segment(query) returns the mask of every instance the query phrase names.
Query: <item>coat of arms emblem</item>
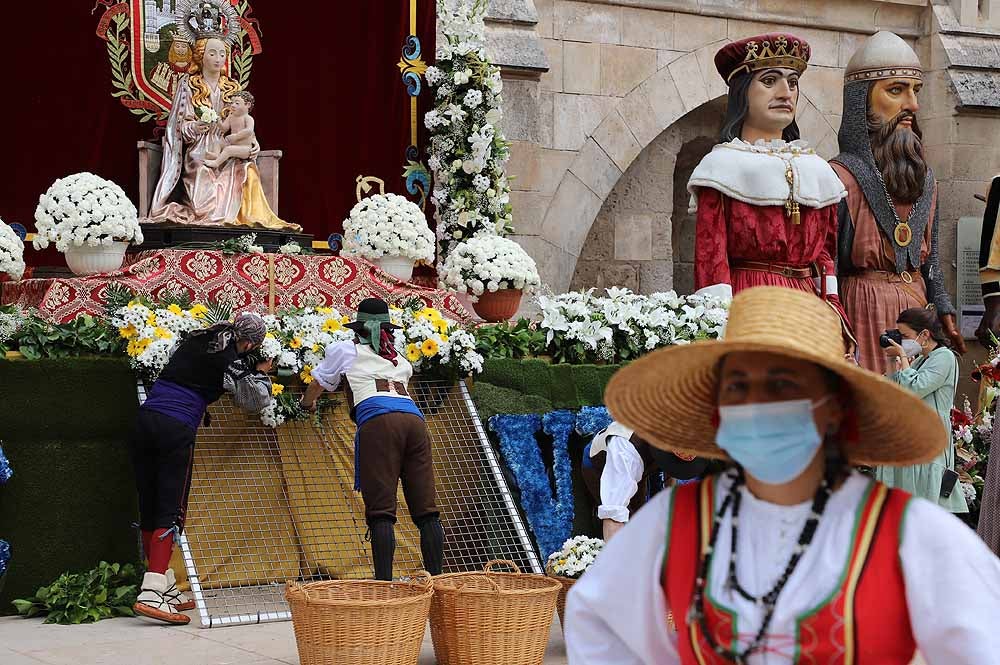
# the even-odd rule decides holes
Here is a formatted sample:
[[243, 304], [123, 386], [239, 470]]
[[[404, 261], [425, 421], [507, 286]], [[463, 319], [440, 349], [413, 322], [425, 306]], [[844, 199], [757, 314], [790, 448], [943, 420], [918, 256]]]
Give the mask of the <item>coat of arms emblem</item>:
[[227, 74], [245, 89], [249, 82], [253, 56], [262, 52], [256, 18], [251, 18], [252, 8], [247, 0], [97, 0], [99, 6], [106, 7], [97, 29], [97, 35], [106, 42], [111, 66], [113, 95], [142, 122], [154, 121], [160, 126], [166, 121], [177, 82], [191, 67], [196, 41], [195, 36], [211, 26], [220, 26], [233, 36]]

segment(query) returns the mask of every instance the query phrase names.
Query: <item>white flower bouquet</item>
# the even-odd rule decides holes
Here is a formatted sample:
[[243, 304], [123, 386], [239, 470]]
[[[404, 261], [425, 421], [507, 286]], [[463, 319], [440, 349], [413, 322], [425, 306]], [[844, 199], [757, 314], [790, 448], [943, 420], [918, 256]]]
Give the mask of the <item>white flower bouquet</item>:
[[63, 253], [71, 246], [108, 246], [118, 241], [140, 244], [144, 241], [138, 221], [136, 208], [117, 184], [85, 171], [55, 181], [41, 197], [35, 211], [37, 233], [33, 242], [36, 249], [44, 249], [52, 242]]
[[493, 235], [479, 235], [457, 245], [446, 259], [442, 267], [441, 282], [443, 286], [462, 291], [468, 290], [474, 299], [488, 291], [493, 292], [503, 289], [518, 289], [530, 294], [541, 284], [535, 262], [520, 245], [509, 239]]
[[419, 206], [404, 197], [393, 194], [380, 194], [365, 198], [353, 207], [348, 218], [344, 223], [344, 242], [342, 254], [350, 256], [358, 256], [370, 260], [390, 256], [401, 256], [417, 261], [434, 261], [434, 237]]
[[12, 228], [0, 220], [0, 273], [5, 273], [14, 281], [20, 280], [25, 270], [25, 263], [23, 259], [24, 246], [22, 240]]
[[577, 536], [566, 540], [561, 549], [551, 554], [548, 558], [546, 568], [554, 575], [575, 579], [579, 578], [595, 560], [603, 548], [605, 543], [600, 539], [590, 538], [586, 536]]
[[459, 327], [458, 323], [442, 316], [436, 308], [424, 307], [419, 309], [391, 309], [393, 322], [403, 327], [396, 332], [396, 346], [405, 348], [407, 358], [414, 368], [415, 373], [427, 374], [449, 380], [482, 372], [484, 357], [476, 351], [476, 340], [472, 333]]
[[583, 292], [538, 296], [537, 301], [543, 316], [539, 328], [546, 333], [546, 344], [556, 362], [584, 363], [628, 361], [662, 346], [685, 344], [701, 339], [715, 339], [721, 337], [728, 317], [728, 301], [705, 295], [681, 296], [672, 291], [643, 296], [621, 288], [609, 288], [604, 296], [596, 296], [593, 289]]
[[219, 115], [211, 106], [199, 106], [196, 110], [196, 115], [199, 121], [206, 123], [213, 123], [219, 121]]
[[438, 21], [445, 39], [438, 42], [436, 64], [427, 69], [425, 77], [429, 85], [435, 89], [435, 107], [425, 115], [424, 122], [431, 135], [428, 164], [434, 174], [435, 185], [431, 198], [436, 210], [437, 234], [443, 261], [456, 245], [478, 234], [505, 235], [509, 232], [512, 216], [505, 166], [509, 156], [509, 146], [499, 126], [502, 116], [502, 83], [499, 68], [489, 63], [486, 56], [484, 14], [487, 4], [486, 0], [437, 0]]
[[175, 304], [160, 308], [148, 306], [135, 300], [111, 314], [111, 321], [119, 330], [119, 335], [127, 341], [126, 352], [133, 368], [146, 379], [155, 380], [165, 367], [184, 334], [209, 326], [208, 308], [201, 304], [196, 304], [187, 309]]

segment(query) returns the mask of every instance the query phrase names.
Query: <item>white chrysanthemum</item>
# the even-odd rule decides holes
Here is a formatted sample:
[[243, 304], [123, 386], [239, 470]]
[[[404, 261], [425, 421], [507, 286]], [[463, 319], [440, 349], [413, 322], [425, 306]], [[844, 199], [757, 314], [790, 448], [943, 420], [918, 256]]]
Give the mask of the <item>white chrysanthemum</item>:
[[53, 242], [61, 252], [72, 246], [87, 246], [109, 245], [117, 241], [142, 244], [143, 238], [135, 207], [117, 184], [86, 172], [72, 175], [55, 181], [41, 197], [35, 211], [36, 233], [34, 244], [37, 249], [43, 249]]
[[25, 264], [23, 259], [24, 245], [17, 233], [0, 218], [0, 273], [6, 273], [15, 281], [20, 280], [25, 270]]
[[479, 235], [457, 245], [444, 262], [441, 280], [444, 285], [459, 290], [469, 290], [475, 297], [487, 290], [518, 289], [531, 294], [541, 283], [534, 260], [514, 241], [497, 236]]
[[344, 223], [344, 255], [357, 256], [369, 259], [376, 259], [385, 256], [402, 256], [415, 260], [431, 261], [434, 257], [434, 237], [419, 206], [405, 198], [394, 194], [372, 196], [364, 199], [353, 207], [348, 218]]

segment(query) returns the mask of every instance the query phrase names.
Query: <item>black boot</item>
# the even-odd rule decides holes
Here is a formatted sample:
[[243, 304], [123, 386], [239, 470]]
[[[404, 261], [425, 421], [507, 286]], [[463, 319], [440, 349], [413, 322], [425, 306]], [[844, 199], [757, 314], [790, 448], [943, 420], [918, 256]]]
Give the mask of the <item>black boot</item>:
[[369, 526], [371, 537], [371, 547], [375, 573], [376, 580], [392, 581], [393, 563], [395, 547], [394, 524], [391, 520], [380, 519], [372, 521]]
[[425, 569], [432, 575], [438, 575], [442, 573], [443, 559], [444, 533], [439, 517], [436, 515], [422, 519], [418, 525], [421, 538], [421, 551]]

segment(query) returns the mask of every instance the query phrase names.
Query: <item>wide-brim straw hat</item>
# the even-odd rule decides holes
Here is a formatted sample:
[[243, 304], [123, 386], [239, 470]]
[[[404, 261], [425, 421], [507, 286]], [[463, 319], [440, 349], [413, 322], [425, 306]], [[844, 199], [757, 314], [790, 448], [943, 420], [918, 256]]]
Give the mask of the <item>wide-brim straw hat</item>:
[[842, 451], [850, 463], [862, 465], [906, 465], [929, 462], [945, 448], [949, 436], [939, 415], [913, 393], [846, 360], [840, 318], [830, 305], [811, 293], [779, 287], [760, 287], [742, 291], [732, 301], [724, 340], [699, 341], [685, 346], [667, 347], [644, 356], [615, 373], [607, 387], [604, 399], [612, 417], [658, 448], [718, 459], [730, 459], [715, 443], [719, 374], [722, 358], [734, 352], [761, 352], [808, 361], [834, 372], [851, 388], [858, 429], [858, 441], [842, 442]]

